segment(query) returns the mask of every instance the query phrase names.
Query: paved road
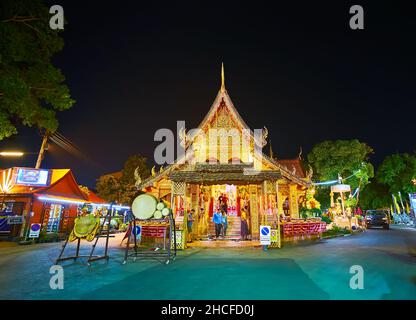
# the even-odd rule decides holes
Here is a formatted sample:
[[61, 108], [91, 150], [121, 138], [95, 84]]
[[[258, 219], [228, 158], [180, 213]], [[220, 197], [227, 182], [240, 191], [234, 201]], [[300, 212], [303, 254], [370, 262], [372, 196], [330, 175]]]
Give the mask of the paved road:
[[[64, 263], [64, 290], [51, 290], [49, 286], [49, 269], [59, 252], [60, 244], [50, 244], [24, 247], [0, 248], [0, 299], [416, 299], [416, 229], [399, 227], [395, 227], [390, 230], [370, 230], [358, 235], [327, 240], [314, 243], [271, 250], [267, 254], [258, 248], [208, 249], [193, 248], [180, 253], [175, 262], [167, 266], [154, 261], [136, 261], [121, 265], [123, 251], [116, 247], [111, 248], [111, 258], [109, 262], [97, 262], [91, 268], [81, 261]], [[349, 285], [351, 275], [349, 271], [352, 265], [361, 265], [364, 271], [364, 290], [352, 290]]]

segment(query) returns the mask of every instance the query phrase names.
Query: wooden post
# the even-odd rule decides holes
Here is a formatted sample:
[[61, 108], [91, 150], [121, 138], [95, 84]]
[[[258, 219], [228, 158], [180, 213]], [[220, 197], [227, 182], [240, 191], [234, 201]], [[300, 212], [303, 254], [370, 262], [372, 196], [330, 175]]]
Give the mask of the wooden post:
[[43, 138], [40, 150], [38, 156], [35, 168], [38, 169], [40, 168], [42, 160], [43, 160], [44, 156], [44, 154], [46, 146], [50, 133], [47, 131], [46, 131], [43, 137]]

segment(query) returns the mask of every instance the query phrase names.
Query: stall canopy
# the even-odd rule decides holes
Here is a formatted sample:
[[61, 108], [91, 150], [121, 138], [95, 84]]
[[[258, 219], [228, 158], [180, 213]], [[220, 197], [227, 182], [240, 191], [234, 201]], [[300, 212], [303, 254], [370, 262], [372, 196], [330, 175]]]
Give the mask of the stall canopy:
[[[57, 202], [88, 203], [103, 204], [107, 202], [91, 191], [84, 192], [77, 183], [71, 169], [60, 169], [38, 170], [31, 168], [20, 168], [14, 167], [0, 172], [0, 186], [2, 186], [2, 193], [12, 196], [25, 195], [33, 195], [42, 200], [56, 200]], [[44, 176], [43, 180], [40, 176]]]

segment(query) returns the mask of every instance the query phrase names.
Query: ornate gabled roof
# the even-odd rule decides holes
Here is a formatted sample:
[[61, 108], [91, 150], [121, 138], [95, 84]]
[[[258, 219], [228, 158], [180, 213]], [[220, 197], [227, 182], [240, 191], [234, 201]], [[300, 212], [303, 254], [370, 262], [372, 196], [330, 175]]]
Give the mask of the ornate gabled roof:
[[[251, 138], [253, 138], [254, 134], [250, 127], [245, 122], [233, 104], [229, 95], [225, 88], [224, 69], [222, 65], [221, 76], [221, 87], [210, 109], [198, 127], [205, 132], [211, 128], [211, 125], [218, 115], [219, 111], [226, 110], [235, 126], [240, 130], [245, 129], [249, 130]], [[183, 171], [185, 175], [178, 173], [173, 173], [174, 170], [184, 166], [184, 162], [190, 159], [183, 158], [189, 156], [187, 151], [185, 156], [184, 154], [172, 164], [168, 166], [165, 170], [155, 175], [150, 177], [139, 184], [137, 188], [142, 189], [152, 185], [155, 182], [163, 178], [179, 178], [180, 176], [187, 177], [187, 180], [193, 180], [190, 178], [191, 172], [197, 172], [190, 170], [190, 167], [179, 169]], [[304, 172], [295, 172], [287, 167], [284, 163], [281, 164], [277, 161], [263, 154], [263, 163], [267, 164], [269, 170], [261, 170], [265, 172], [270, 171], [270, 174], [277, 178], [275, 171], [279, 171], [281, 176], [289, 180], [304, 186], [308, 186], [308, 182], [304, 179]], [[185, 148], [188, 148], [198, 133], [196, 131], [194, 135], [186, 138]], [[199, 171], [198, 176], [200, 181], [204, 176], [206, 179], [208, 174], [213, 174], [212, 172], [203, 174]], [[234, 172], [229, 172], [230, 178], [236, 178], [236, 174], [241, 174]], [[263, 136], [263, 141], [265, 141], [265, 137]]]
[[251, 138], [253, 138], [254, 134], [250, 127], [246, 123], [241, 116], [235, 107], [225, 87], [224, 67], [222, 63], [221, 74], [221, 87], [208, 112], [197, 128], [207, 131], [217, 114], [221, 108], [225, 108], [230, 115], [233, 121], [240, 130], [245, 129], [249, 130]]
[[306, 173], [303, 165], [301, 159], [297, 158], [295, 159], [284, 159], [280, 160], [280, 159], [275, 160], [279, 165], [285, 168], [293, 174], [302, 178], [306, 178]]
[[287, 179], [294, 182], [306, 187], [309, 186], [309, 183], [304, 177], [297, 174], [289, 170], [284, 166], [280, 164], [278, 160], [273, 159], [266, 155], [266, 154], [262, 153], [263, 161], [267, 164], [273, 169], [271, 170], [278, 170], [280, 171], [282, 176]]
[[198, 127], [198, 128], [205, 129], [215, 116], [216, 113], [221, 106], [225, 106], [230, 113], [241, 129], [250, 129], [236, 109], [233, 104], [230, 97], [229, 97], [228, 93], [224, 88], [224, 91], [220, 90], [217, 95], [210, 109]]

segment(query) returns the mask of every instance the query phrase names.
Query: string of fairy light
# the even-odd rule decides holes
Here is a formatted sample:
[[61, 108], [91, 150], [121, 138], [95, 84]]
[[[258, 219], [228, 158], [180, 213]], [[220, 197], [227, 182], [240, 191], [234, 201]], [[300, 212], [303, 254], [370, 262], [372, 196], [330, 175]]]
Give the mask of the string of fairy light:
[[314, 182], [313, 185], [318, 186], [328, 186], [336, 184], [338, 184], [345, 181], [350, 179], [358, 174], [361, 170], [362, 169], [358, 169], [352, 174], [346, 178], [340, 178], [335, 180], [331, 180], [322, 182]]

